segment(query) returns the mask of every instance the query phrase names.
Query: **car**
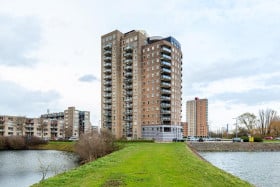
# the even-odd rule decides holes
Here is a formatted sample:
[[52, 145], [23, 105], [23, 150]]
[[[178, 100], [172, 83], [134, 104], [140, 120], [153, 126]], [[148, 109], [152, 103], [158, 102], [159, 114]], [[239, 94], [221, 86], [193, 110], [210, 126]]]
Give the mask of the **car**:
[[269, 140], [273, 140], [273, 137], [271, 136], [267, 136], [269, 137], [265, 137], [264, 139]]
[[234, 142], [242, 142], [242, 139], [238, 137], [236, 137], [231, 140]]
[[78, 141], [80, 139], [77, 137], [71, 137], [67, 140], [72, 141]]
[[275, 140], [280, 140], [280, 137], [276, 137]]

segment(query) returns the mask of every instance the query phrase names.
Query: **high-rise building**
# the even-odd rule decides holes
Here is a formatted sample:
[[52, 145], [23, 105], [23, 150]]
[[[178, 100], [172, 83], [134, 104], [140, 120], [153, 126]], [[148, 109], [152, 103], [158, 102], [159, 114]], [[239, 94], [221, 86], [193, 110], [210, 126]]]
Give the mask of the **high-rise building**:
[[187, 118], [188, 128], [188, 136], [195, 137], [207, 137], [208, 135], [208, 100], [206, 99], [200, 99], [197, 97], [193, 100], [187, 101], [187, 110], [186, 108], [187, 113], [186, 120]]
[[102, 61], [101, 66], [102, 81], [101, 88], [102, 96], [101, 115], [102, 127], [109, 129], [118, 138], [126, 137], [136, 139], [140, 138], [151, 139], [153, 138], [158, 140], [167, 141], [175, 138], [179, 139], [182, 137], [181, 126], [181, 107], [182, 85], [182, 54], [179, 42], [174, 37], [148, 37], [144, 31], [133, 30], [126, 33], [122, 33], [117, 30], [101, 36], [101, 57]]

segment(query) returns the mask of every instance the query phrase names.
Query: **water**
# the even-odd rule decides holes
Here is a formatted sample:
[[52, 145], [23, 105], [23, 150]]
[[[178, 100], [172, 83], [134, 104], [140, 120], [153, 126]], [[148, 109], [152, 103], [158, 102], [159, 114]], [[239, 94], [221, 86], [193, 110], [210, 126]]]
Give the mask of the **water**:
[[47, 178], [57, 174], [78, 166], [77, 156], [71, 153], [64, 152], [60, 151], [50, 150], [37, 150], [35, 151], [31, 150], [26, 151], [0, 151], [0, 186], [11, 187], [21, 186], [22, 187], [29, 186], [40, 181], [45, 174]]
[[200, 152], [199, 154], [204, 158], [214, 165], [244, 180], [245, 180], [258, 187], [280, 187], [280, 152]]

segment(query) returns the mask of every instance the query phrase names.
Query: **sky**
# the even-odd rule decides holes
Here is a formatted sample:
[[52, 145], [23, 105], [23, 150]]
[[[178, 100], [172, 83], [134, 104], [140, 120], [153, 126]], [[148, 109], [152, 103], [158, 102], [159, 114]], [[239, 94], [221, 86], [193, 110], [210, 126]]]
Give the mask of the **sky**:
[[183, 102], [182, 121], [186, 121], [186, 101], [192, 100], [196, 97], [208, 99], [208, 119], [211, 130], [223, 128], [228, 124], [230, 129], [234, 128], [235, 118], [243, 113], [248, 112], [258, 115], [258, 110], [269, 108], [280, 112], [280, 14], [280, 0], [274, 0], [143, 0], [139, 1], [123, 0], [114, 1], [104, 0], [0, 0], [0, 115], [21, 115], [29, 117], [37, 117], [48, 112], [62, 112], [70, 106], [74, 106], [79, 110], [91, 112], [91, 119], [92, 125], [99, 125], [100, 121], [101, 87], [101, 36], [116, 29], [124, 33], [133, 30], [145, 30], [149, 36], [173, 36], [180, 42], [183, 54]]

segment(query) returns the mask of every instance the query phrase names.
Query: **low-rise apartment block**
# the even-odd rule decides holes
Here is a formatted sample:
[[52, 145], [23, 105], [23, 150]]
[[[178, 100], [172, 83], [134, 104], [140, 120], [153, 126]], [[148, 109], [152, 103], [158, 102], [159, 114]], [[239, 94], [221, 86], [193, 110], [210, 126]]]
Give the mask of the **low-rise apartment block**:
[[23, 116], [14, 116], [0, 115], [0, 136], [17, 136], [15, 135], [22, 136], [35, 136], [40, 137], [44, 139], [69, 139], [70, 137], [74, 137], [78, 138], [81, 134], [89, 132], [91, 129], [90, 116], [90, 112], [86, 111], [80, 111], [75, 109], [75, 107], [69, 107], [63, 112], [43, 114], [38, 118], [30, 118]]

